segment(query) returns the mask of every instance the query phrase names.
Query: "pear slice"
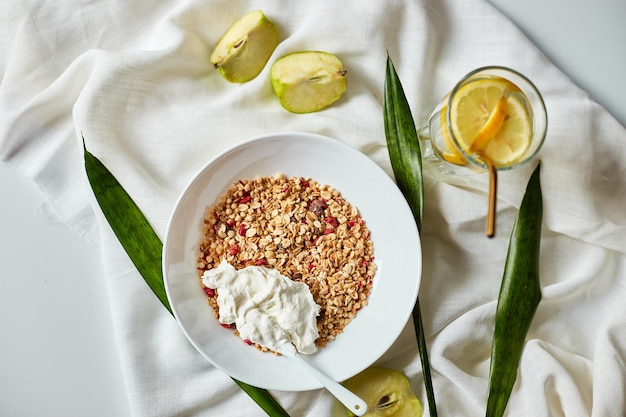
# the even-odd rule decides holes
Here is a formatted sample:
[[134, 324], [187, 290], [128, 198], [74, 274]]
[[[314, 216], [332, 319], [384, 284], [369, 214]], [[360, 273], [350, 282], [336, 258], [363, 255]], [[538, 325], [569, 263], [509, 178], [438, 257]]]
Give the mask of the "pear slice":
[[347, 87], [346, 71], [341, 61], [334, 55], [326, 52], [314, 51], [305, 51], [292, 53], [284, 56], [277, 60], [272, 66], [270, 73], [273, 89], [281, 104], [285, 109], [294, 113], [308, 113], [322, 110], [338, 100], [345, 91]]
[[[402, 372], [392, 369], [380, 367], [371, 367], [344, 382], [344, 386], [364, 400], [368, 406], [368, 412], [362, 417], [422, 417], [423, 409], [421, 403], [411, 390], [409, 380]], [[353, 416], [348, 410], [337, 402], [333, 409], [333, 416]]]
[[268, 19], [261, 10], [256, 10], [247, 14], [235, 22], [219, 40], [210, 57], [210, 61], [225, 79], [234, 83], [244, 83], [253, 79], [261, 72], [278, 44], [278, 32], [275, 24]]

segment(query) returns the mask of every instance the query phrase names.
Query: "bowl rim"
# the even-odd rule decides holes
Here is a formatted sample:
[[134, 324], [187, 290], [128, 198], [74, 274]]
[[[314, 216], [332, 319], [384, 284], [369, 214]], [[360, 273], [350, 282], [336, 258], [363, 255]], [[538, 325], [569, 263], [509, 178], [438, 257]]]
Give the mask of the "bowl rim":
[[[182, 319], [181, 311], [172, 289], [172, 282], [173, 278], [168, 271], [169, 252], [176, 243], [172, 241], [172, 231], [181, 206], [185, 201], [187, 195], [194, 187], [198, 187], [201, 180], [216, 164], [248, 147], [266, 143], [270, 141], [306, 141], [329, 145], [349, 153], [352, 158], [367, 158], [365, 162], [379, 177], [381, 173], [387, 177], [387, 185], [393, 184], [394, 192], [401, 197], [412, 219], [408, 205], [392, 178], [377, 164], [363, 153], [349, 145], [336, 139], [314, 133], [296, 132], [280, 132], [255, 136], [239, 143], [221, 152], [212, 158], [195, 173], [179, 195], [167, 223], [163, 247], [162, 264], [164, 283], [168, 300], [177, 323], [190, 343], [211, 363], [236, 379], [262, 388], [292, 391], [298, 391], [321, 388], [321, 384], [315, 380], [311, 379], [299, 382], [296, 386], [286, 385], [278, 381], [268, 384], [264, 384], [257, 378], [249, 378], [243, 374], [235, 372], [207, 353], [205, 349]], [[413, 221], [408, 230], [403, 231], [409, 235], [414, 235], [409, 241], [413, 244], [414, 284], [407, 293], [412, 302], [410, 308], [404, 309], [403, 314], [396, 319], [402, 324], [396, 323], [384, 349], [378, 349], [370, 358], [369, 362], [356, 367], [350, 372], [343, 374], [330, 376], [339, 381], [344, 380], [370, 366], [378, 360], [396, 341], [412, 315], [412, 310], [418, 294], [421, 280], [422, 268], [422, 252], [417, 227]], [[339, 342], [336, 340], [309, 357], [314, 363], [319, 353], [325, 351]], [[343, 195], [346, 190], [336, 187]], [[222, 194], [224, 190], [219, 190], [216, 195]], [[376, 274], [375, 279], [380, 273], [380, 267]], [[332, 182], [322, 181], [332, 186]], [[259, 352], [264, 355], [275, 356], [270, 354]], [[366, 221], [372, 220], [363, 215]], [[217, 323], [211, 314], [210, 319]], [[359, 319], [358, 313], [353, 322]], [[355, 204], [360, 211], [363, 208]], [[344, 331], [346, 334], [349, 324]], [[232, 184], [225, 184], [226, 188]], [[202, 209], [206, 209], [207, 203]], [[367, 306], [360, 311], [366, 310]], [[282, 361], [281, 366], [286, 364]]]

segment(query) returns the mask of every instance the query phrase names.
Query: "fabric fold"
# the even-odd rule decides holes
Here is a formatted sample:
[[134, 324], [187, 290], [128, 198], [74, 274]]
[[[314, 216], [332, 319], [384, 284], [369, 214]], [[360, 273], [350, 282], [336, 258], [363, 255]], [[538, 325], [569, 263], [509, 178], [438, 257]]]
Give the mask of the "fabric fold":
[[[310, 2], [305, 3], [205, 0], [134, 2], [116, 0], [60, 5], [40, 0], [14, 3], [2, 19], [0, 106], [0, 160], [38, 183], [55, 215], [101, 248], [117, 344], [132, 412], [137, 416], [260, 416], [264, 414], [231, 379], [196, 352], [133, 267], [98, 208], [84, 173], [82, 142], [121, 182], [162, 238], [177, 197], [194, 174], [219, 153], [254, 136], [276, 132], [300, 131], [324, 134], [360, 150], [392, 176], [383, 129], [382, 102], [386, 58], [392, 57], [418, 125], [426, 119], [429, 111], [465, 73], [484, 65], [508, 65], [529, 77], [542, 92], [548, 111], [548, 137], [539, 155], [544, 202], [541, 278], [544, 296], [531, 327], [509, 408], [508, 416], [619, 416], [626, 412], [623, 396], [626, 355], [623, 299], [626, 295], [626, 130], [551, 63], [511, 22], [483, 0], [454, 1]], [[471, 416], [485, 413], [493, 319], [510, 233], [533, 164], [500, 176], [496, 238], [484, 238], [487, 175], [437, 180], [426, 174], [426, 203], [422, 236], [424, 266], [420, 299], [440, 415]], [[297, 115], [284, 111], [274, 96], [269, 78], [270, 64], [284, 54], [302, 50], [325, 50], [338, 55], [348, 70], [348, 91], [333, 107], [317, 113]], [[260, 8], [277, 24], [281, 41], [260, 76], [245, 84], [231, 84], [222, 79], [208, 61], [213, 46], [230, 24], [248, 11]], [[378, 364], [403, 370], [428, 411], [411, 322]], [[331, 416], [333, 400], [323, 389], [309, 392], [273, 392], [278, 400], [294, 416]]]

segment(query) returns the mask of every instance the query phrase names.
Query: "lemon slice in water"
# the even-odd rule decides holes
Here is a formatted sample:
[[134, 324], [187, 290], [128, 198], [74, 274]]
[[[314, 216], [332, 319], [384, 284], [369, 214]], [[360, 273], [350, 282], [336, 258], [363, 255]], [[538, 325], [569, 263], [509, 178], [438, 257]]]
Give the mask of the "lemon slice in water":
[[447, 119], [447, 108], [445, 105], [441, 110], [440, 121], [444, 143], [446, 148], [446, 150], [442, 152], [442, 156], [447, 162], [458, 165], [464, 165], [468, 163], [466, 159], [461, 152], [454, 143], [448, 126]]
[[[469, 154], [481, 154], [491, 159], [497, 167], [501, 167], [513, 164], [525, 154], [530, 144], [532, 129], [530, 111], [527, 107], [525, 97], [516, 85], [503, 78], [495, 77], [478, 79], [468, 82], [457, 91], [450, 105], [450, 128], [456, 139], [465, 152]], [[462, 156], [460, 151], [451, 144], [447, 144], [455, 157]], [[442, 126], [446, 140], [446, 129], [442, 112]], [[452, 142], [451, 136], [448, 140]]]

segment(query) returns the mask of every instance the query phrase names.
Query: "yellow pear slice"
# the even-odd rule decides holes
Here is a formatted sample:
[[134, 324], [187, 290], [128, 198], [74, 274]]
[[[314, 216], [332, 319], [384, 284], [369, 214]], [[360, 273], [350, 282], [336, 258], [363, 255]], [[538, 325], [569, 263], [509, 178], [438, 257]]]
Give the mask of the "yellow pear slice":
[[329, 106], [339, 99], [345, 91], [347, 87], [346, 71], [341, 61], [334, 55], [326, 52], [314, 51], [306, 51], [288, 54], [282, 57], [273, 64], [270, 73], [271, 80], [274, 91], [282, 106], [289, 111], [296, 113], [309, 113], [321, 110]]
[[275, 24], [268, 19], [261, 10], [256, 10], [247, 14], [235, 22], [219, 40], [210, 57], [210, 61], [225, 79], [234, 83], [242, 83], [252, 80], [261, 72], [278, 44], [278, 32]]
[[[344, 382], [343, 385], [363, 399], [368, 405], [367, 413], [362, 417], [422, 417], [423, 409], [420, 402], [411, 390], [410, 383], [406, 376], [401, 372], [396, 370], [382, 367], [371, 367]], [[333, 417], [353, 417], [352, 413], [337, 403], [333, 409]]]

